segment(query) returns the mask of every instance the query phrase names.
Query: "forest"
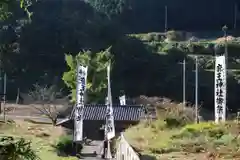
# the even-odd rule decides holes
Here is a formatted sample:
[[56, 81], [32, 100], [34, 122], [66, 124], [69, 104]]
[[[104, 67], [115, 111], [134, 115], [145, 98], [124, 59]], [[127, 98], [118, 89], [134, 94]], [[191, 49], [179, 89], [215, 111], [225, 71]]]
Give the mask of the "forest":
[[[200, 1], [154, 0], [87, 0], [83, 1], [49, 0], [30, 1], [26, 0], [22, 3], [24, 9], [19, 7], [19, 2], [9, 1], [7, 8], [8, 17], [1, 20], [0, 41], [1, 73], [7, 72], [8, 78], [8, 90], [7, 99], [15, 100], [18, 88], [23, 92], [28, 92], [34, 84], [55, 84], [60, 88], [64, 88], [66, 95], [71, 92], [62, 79], [64, 72], [68, 72], [69, 68], [65, 61], [69, 55], [80, 57], [88, 56], [94, 64], [92, 70], [96, 70], [105, 63], [107, 58], [113, 62], [112, 78], [113, 100], [117, 103], [120, 92], [124, 91], [128, 97], [136, 97], [140, 95], [155, 96], [162, 96], [178, 101], [182, 101], [182, 67], [181, 63], [184, 57], [187, 59], [187, 100], [193, 103], [194, 99], [194, 55], [200, 55], [199, 92], [199, 98], [207, 108], [213, 108], [213, 74], [212, 70], [214, 65], [214, 44], [209, 40], [189, 45], [183, 34], [188, 33], [196, 33], [196, 35], [216, 39], [223, 36], [222, 27], [228, 25], [228, 34], [237, 37], [239, 28], [234, 28], [234, 17], [239, 8], [234, 9], [238, 4], [234, 0], [210, 1], [204, 0]], [[239, 41], [236, 37], [234, 42], [228, 46], [229, 56], [229, 68], [236, 70], [229, 75], [228, 88], [228, 105], [230, 109], [237, 109], [239, 102], [238, 94], [239, 90], [239, 61], [238, 57], [239, 47]], [[99, 78], [106, 76], [102, 69], [99, 77], [93, 82], [94, 90], [93, 101], [103, 102], [106, 94], [106, 86], [98, 84], [103, 83]], [[172, 34], [175, 43], [166, 43], [161, 40], [165, 28], [166, 6], [168, 15], [167, 28]], [[92, 72], [90, 78], [91, 82], [97, 73]], [[97, 56], [106, 53], [106, 57]], [[236, 17], [236, 24], [240, 22]], [[220, 52], [223, 47], [220, 45]]]

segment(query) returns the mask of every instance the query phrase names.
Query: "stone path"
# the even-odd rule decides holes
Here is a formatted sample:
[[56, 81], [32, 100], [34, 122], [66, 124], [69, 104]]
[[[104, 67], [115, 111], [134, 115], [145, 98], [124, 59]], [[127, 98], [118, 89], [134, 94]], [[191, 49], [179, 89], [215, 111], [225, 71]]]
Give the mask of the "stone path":
[[89, 144], [84, 146], [81, 153], [82, 157], [81, 159], [88, 160], [100, 160], [101, 158], [101, 151], [102, 141], [93, 141]]

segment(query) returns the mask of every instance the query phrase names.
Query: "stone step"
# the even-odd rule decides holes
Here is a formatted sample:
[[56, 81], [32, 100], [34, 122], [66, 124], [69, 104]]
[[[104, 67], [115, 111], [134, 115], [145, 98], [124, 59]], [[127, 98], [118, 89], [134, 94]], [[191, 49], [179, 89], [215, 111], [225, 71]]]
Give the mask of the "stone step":
[[89, 142], [91, 143], [87, 145], [84, 145], [82, 151], [81, 150], [82, 159], [88, 159], [90, 160], [101, 159], [101, 155], [100, 157], [101, 151], [102, 141], [91, 141], [93, 142]]

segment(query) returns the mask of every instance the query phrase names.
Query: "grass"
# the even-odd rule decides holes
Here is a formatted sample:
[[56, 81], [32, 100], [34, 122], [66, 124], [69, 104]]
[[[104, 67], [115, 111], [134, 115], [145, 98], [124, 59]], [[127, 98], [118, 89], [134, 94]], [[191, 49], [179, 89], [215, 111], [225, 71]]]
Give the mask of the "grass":
[[46, 124], [39, 124], [23, 121], [17, 120], [19, 121], [15, 121], [15, 123], [11, 124], [6, 124], [0, 123], [0, 135], [7, 135], [17, 137], [22, 137], [28, 140], [32, 140], [32, 146], [38, 155], [42, 160], [46, 160], [50, 159], [53, 160], [77, 160], [77, 158], [73, 157], [59, 157], [53, 147], [60, 136], [65, 134], [64, 130], [62, 128], [58, 127], [54, 127], [50, 125]]
[[[174, 117], [172, 112], [167, 114], [165, 110], [165, 116], [161, 112], [161, 117], [154, 121], [143, 121], [138, 125], [128, 129], [125, 133], [125, 137], [129, 142], [132, 145], [144, 155], [154, 156], [157, 159], [174, 159], [178, 160], [185, 159], [189, 160], [198, 159], [204, 160], [211, 159], [240, 159], [240, 133], [240, 124], [233, 121], [229, 121], [223, 124], [216, 124], [210, 121], [197, 124], [190, 120], [187, 122], [182, 123], [181, 121], [174, 126], [169, 124], [169, 121], [165, 121], [169, 117]], [[182, 115], [179, 114], [180, 110], [175, 117], [177, 117], [176, 121], [181, 120]]]
[[[181, 159], [183, 154], [191, 154], [197, 156], [200, 154], [204, 154], [206, 156], [212, 156], [224, 159], [228, 158], [233, 159], [240, 159], [240, 152], [239, 148], [240, 144], [240, 136], [239, 138], [240, 125], [234, 122], [229, 122], [222, 124], [217, 125], [212, 122], [204, 122], [197, 124], [188, 124], [184, 126], [175, 128], [168, 128], [167, 124], [162, 120], [158, 120], [151, 123], [143, 122], [137, 126], [131, 128], [126, 131], [125, 134], [130, 143], [144, 154], [154, 155], [156, 157], [168, 156], [174, 153], [179, 153], [179, 159]], [[141, 132], [141, 134], [137, 133]]]

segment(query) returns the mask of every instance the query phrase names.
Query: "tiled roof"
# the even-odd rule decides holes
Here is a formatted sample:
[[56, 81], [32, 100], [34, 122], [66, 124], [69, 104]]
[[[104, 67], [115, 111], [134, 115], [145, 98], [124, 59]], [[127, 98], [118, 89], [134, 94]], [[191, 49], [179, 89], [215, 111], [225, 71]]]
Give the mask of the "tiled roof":
[[[113, 110], [114, 118], [115, 120], [130, 121], [139, 121], [144, 115], [144, 107], [140, 105], [128, 105], [122, 106], [118, 104], [117, 105], [113, 105]], [[106, 110], [107, 106], [104, 104], [86, 104], [84, 108], [84, 120], [105, 120], [106, 114]]]

